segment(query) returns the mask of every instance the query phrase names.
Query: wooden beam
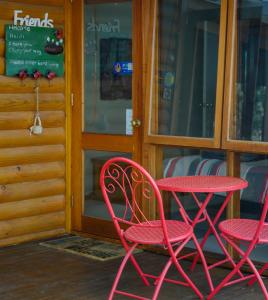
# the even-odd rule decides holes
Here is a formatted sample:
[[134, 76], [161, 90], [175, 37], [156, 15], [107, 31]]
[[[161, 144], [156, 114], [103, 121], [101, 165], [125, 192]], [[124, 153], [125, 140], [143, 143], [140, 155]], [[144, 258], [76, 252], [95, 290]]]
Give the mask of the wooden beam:
[[64, 161], [59, 161], [55, 162], [42, 163], [30, 164], [19, 164], [15, 166], [0, 167], [0, 184], [4, 185], [9, 184], [20, 182], [25, 182], [29, 181], [49, 179], [56, 178], [63, 178], [65, 174], [65, 166]]
[[41, 135], [30, 134], [30, 130], [26, 129], [12, 130], [0, 130], [0, 148], [5, 148], [31, 146], [39, 145], [60, 144], [65, 144], [65, 132], [64, 128], [44, 128]]
[[[34, 88], [36, 83], [35, 80], [28, 78], [22, 81], [18, 78], [14, 77], [7, 77], [3, 75], [0, 75], [0, 93], [14, 93], [14, 91], [17, 93], [32, 93], [34, 92]], [[65, 83], [64, 78], [54, 78], [51, 82], [48, 80], [44, 78], [43, 78], [39, 80], [40, 92], [43, 93], [64, 93]]]
[[55, 179], [43, 180], [19, 183], [7, 184], [2, 184], [0, 187], [0, 201], [1, 203], [14, 201], [18, 201], [32, 198], [45, 197], [54, 195], [65, 194], [65, 180], [61, 178], [57, 178]]
[[64, 211], [65, 203], [65, 199], [64, 195], [55, 195], [57, 196], [44, 197], [29, 199], [25, 200], [6, 203], [0, 203], [0, 220], [11, 220], [17, 218], [22, 218], [41, 215], [59, 211]]
[[[13, 112], [0, 112], [0, 130], [5, 130], [24, 129], [28, 129], [33, 125], [34, 115], [34, 111], [15, 111]], [[41, 110], [40, 115], [42, 122], [43, 127], [47, 128], [58, 127], [64, 127], [65, 125], [65, 115], [64, 111], [42, 111]]]
[[[3, 93], [2, 95], [0, 90], [0, 112], [29, 111], [35, 111], [36, 107], [36, 102], [34, 93], [20, 93], [14, 94], [14, 91], [18, 91], [14, 86], [13, 93]], [[49, 93], [41, 93], [39, 97], [40, 97], [39, 110], [64, 110], [65, 106], [65, 101], [64, 94], [58, 93], [53, 94]], [[0, 77], [0, 86], [1, 84], [1, 75]], [[17, 80], [17, 79], [11, 78]]]
[[0, 247], [11, 245], [19, 244], [19, 243], [32, 241], [34, 240], [38, 240], [53, 237], [60, 236], [64, 234], [65, 233], [65, 229], [63, 228], [58, 228], [56, 229], [47, 231], [31, 233], [18, 236], [0, 239]]
[[65, 156], [65, 149], [64, 145], [44, 145], [42, 146], [25, 147], [13, 148], [6, 148], [0, 149], [0, 166], [7, 166], [24, 164], [28, 164], [44, 162], [48, 162], [64, 160]]
[[28, 234], [32, 234], [36, 232], [40, 232], [64, 227], [65, 217], [65, 212], [56, 212], [54, 213], [46, 214], [42, 215], [16, 219], [5, 221], [0, 221], [0, 239], [5, 238], [13, 237]]

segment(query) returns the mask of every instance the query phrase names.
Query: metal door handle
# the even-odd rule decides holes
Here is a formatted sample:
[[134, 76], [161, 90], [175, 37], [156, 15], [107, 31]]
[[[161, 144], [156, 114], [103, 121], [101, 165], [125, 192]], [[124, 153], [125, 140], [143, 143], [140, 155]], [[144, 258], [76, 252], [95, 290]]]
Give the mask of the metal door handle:
[[138, 119], [133, 119], [131, 122], [132, 126], [135, 127], [140, 127], [141, 125], [141, 121]]

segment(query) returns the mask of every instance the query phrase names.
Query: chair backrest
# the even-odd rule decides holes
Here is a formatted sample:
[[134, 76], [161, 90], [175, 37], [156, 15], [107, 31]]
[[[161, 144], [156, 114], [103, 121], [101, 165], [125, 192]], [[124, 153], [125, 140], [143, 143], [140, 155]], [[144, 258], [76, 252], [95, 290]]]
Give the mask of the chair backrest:
[[[122, 223], [130, 225], [138, 225], [142, 223], [142, 226], [149, 226], [156, 227], [151, 223], [152, 219], [145, 215], [142, 208], [145, 202], [150, 202], [150, 205], [155, 206], [159, 217], [162, 221], [161, 226], [164, 226], [164, 236], [166, 232], [165, 218], [161, 195], [157, 186], [154, 180], [148, 172], [141, 166], [137, 163], [129, 159], [122, 157], [116, 157], [110, 159], [103, 165], [100, 176], [100, 184], [104, 199], [107, 205], [110, 214], [115, 224], [117, 231], [120, 231]], [[120, 206], [119, 208], [118, 202], [120, 202]]]
[[268, 223], [266, 221], [268, 210], [268, 193], [267, 191], [265, 198], [263, 207], [259, 222], [258, 226], [257, 227], [257, 231], [256, 229], [255, 235], [253, 240], [258, 240], [260, 236], [260, 234], [262, 230], [264, 225], [268, 226]]

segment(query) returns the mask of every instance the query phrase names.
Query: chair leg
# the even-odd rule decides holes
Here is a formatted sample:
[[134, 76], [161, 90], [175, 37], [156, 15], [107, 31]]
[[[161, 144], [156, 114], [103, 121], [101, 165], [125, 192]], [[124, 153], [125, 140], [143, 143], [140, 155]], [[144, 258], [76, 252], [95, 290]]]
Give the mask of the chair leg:
[[233, 276], [237, 273], [241, 266], [240, 267], [238, 263], [237, 266], [228, 274], [214, 290], [208, 295], [207, 300], [209, 300], [213, 298], [225, 285]]
[[157, 285], [154, 292], [152, 300], [156, 300], [160, 291], [160, 289], [163, 283], [167, 273], [173, 262], [178, 271], [182, 276], [185, 280], [186, 282], [193, 290], [200, 299], [203, 299], [203, 295], [195, 285], [184, 271], [180, 264], [179, 264], [177, 260], [177, 256], [183, 248], [189, 241], [192, 237], [188, 237], [174, 252], [173, 249], [169, 249], [170, 256], [171, 256], [161, 273], [159, 278], [158, 276], [157, 281]]
[[[262, 275], [264, 271], [268, 268], [268, 263], [267, 263], [257, 272], [261, 275]], [[258, 279], [254, 277], [254, 278], [251, 279], [248, 283], [249, 286], [253, 285], [256, 281]]]
[[[244, 252], [231, 240], [226, 237], [225, 238], [234, 249], [242, 256], [244, 256], [242, 258], [236, 266], [209, 295], [207, 298], [209, 300], [213, 298], [231, 279], [235, 274], [239, 272], [240, 268], [244, 265], [245, 262], [247, 262], [256, 276], [256, 277], [253, 278], [259, 281], [258, 282], [261, 288], [263, 293], [266, 300], [268, 300], [268, 294], [267, 290], [259, 273], [255, 266], [252, 262], [249, 256], [252, 250], [253, 249], [249, 249], [245, 252]], [[243, 280], [242, 278], [241, 281]]]
[[[137, 261], [133, 255], [131, 253], [130, 259], [134, 267], [141, 278], [143, 282], [146, 286], [150, 286], [150, 284], [143, 272]], [[129, 247], [127, 243], [123, 238], [124, 237], [120, 237], [122, 243], [125, 249], [125, 250], [127, 254], [129, 250]]]
[[176, 258], [175, 260], [173, 260], [176, 267], [182, 276], [187, 282], [192, 289], [199, 298], [202, 299], [204, 298], [202, 294], [196, 286], [191, 280], [185, 272], [181, 266], [178, 262]]
[[137, 243], [130, 248], [129, 249], [122, 262], [119, 268], [115, 279], [111, 290], [109, 295], [108, 300], [112, 300], [117, 287], [121, 276], [126, 264], [128, 260], [131, 256], [134, 249], [136, 248], [137, 244]]
[[243, 257], [239, 263], [238, 265], [240, 264], [239, 268], [247, 261], [253, 272], [256, 276], [256, 277], [252, 278], [259, 281], [258, 282], [263, 292], [265, 299], [268, 300], [268, 293], [266, 288], [261, 277], [261, 273], [264, 271], [268, 264], [265, 264], [261, 270], [259, 272], [256, 268], [249, 257], [250, 254], [253, 248], [253, 246], [250, 250], [250, 246], [246, 252], [244, 252], [231, 240], [227, 238], [226, 239], [233, 248]]
[[[229, 262], [232, 264], [232, 265], [234, 269], [236, 265], [234, 261], [226, 249], [220, 237], [215, 228], [215, 225], [218, 220], [219, 217], [215, 217], [215, 218], [212, 223], [212, 221], [206, 212], [205, 215], [210, 226], [204, 237], [199, 246], [202, 250], [211, 232], [212, 233], [213, 233], [218, 243], [218, 244], [224, 253]], [[198, 260], [199, 256], [198, 252], [194, 259], [191, 267], [190, 269], [192, 272]], [[238, 273], [240, 277], [243, 277], [243, 275], [239, 269]]]
[[169, 260], [162, 271], [160, 275], [161, 276], [157, 278], [157, 285], [156, 285], [152, 299], [152, 300], [156, 300], [160, 291], [160, 289], [163, 283], [165, 277], [169, 269], [172, 264], [172, 259], [170, 258]]
[[156, 300], [160, 291], [160, 289], [163, 283], [167, 273], [172, 264], [174, 263], [177, 269], [181, 275], [192, 289], [200, 299], [204, 299], [203, 295], [201, 293], [194, 283], [191, 280], [188, 276], [184, 271], [180, 264], [178, 262], [176, 257], [183, 247], [188, 243], [189, 239], [185, 242], [176, 249], [175, 254], [173, 251], [173, 254], [168, 261], [165, 266], [162, 272], [161, 273], [160, 277], [157, 278], [157, 285], [154, 292], [152, 299], [152, 300]]
[[143, 282], [146, 286], [150, 286], [150, 283], [149, 282], [142, 271], [134, 256], [132, 255], [131, 254], [130, 259], [134, 267], [138, 273], [141, 278]]
[[205, 259], [203, 252], [194, 234], [193, 237], [192, 237], [197, 250], [199, 256], [200, 256], [203, 266], [206, 277], [208, 281], [209, 286], [211, 291], [213, 291], [214, 287], [213, 284], [209, 271], [206, 260]]
[[263, 292], [265, 299], [268, 300], [268, 293], [263, 281], [261, 277], [259, 272], [258, 271], [255, 266], [249, 258], [247, 258], [247, 261], [249, 265], [250, 265], [253, 272], [255, 273], [256, 277], [252, 278], [256, 280], [257, 280]]

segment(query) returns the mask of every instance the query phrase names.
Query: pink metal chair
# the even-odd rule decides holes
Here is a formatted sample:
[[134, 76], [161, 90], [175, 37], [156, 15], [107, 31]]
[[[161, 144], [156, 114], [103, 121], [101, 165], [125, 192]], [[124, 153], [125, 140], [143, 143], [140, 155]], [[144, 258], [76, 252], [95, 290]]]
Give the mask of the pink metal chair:
[[[210, 294], [207, 299], [212, 299], [223, 287], [231, 285], [245, 280], [249, 280], [247, 285], [252, 285], [257, 280], [261, 288], [264, 296], [266, 300], [268, 300], [268, 293], [261, 276], [268, 267], [268, 263], [264, 264], [262, 268], [258, 271], [250, 257], [250, 255], [256, 246], [260, 244], [268, 244], [268, 223], [265, 222], [267, 214], [268, 208], [268, 193], [265, 199], [265, 201], [260, 220], [244, 219], [231, 219], [223, 221], [219, 224], [219, 228], [221, 232], [222, 237], [237, 251], [240, 256], [240, 260], [235, 267], [220, 283]], [[243, 275], [240, 269], [246, 262], [254, 274], [248, 275]], [[242, 250], [240, 246], [239, 248], [239, 243], [247, 246], [246, 250]], [[236, 274], [240, 278], [233, 279]]]
[[[121, 290], [117, 288], [121, 275], [127, 262], [131, 261], [141, 279], [146, 286], [150, 285], [148, 279], [152, 279], [155, 287], [152, 299], [157, 299], [161, 287], [164, 281], [191, 287], [197, 296], [203, 300], [203, 295], [183, 270], [177, 258], [178, 255], [186, 244], [193, 238], [193, 232], [192, 227], [184, 222], [172, 220], [166, 220], [165, 218], [161, 195], [155, 181], [145, 169], [133, 161], [122, 157], [117, 157], [109, 160], [104, 164], [101, 171], [100, 180], [101, 189], [109, 211], [120, 239], [126, 251], [126, 254], [120, 266], [114, 282], [108, 299], [113, 299], [115, 294], [119, 294], [137, 299], [149, 299], [138, 295]], [[159, 275], [155, 275], [144, 273], [133, 254], [134, 249], [140, 244], [147, 245], [159, 245], [167, 249], [170, 257]], [[141, 198], [156, 206], [159, 218], [147, 218], [142, 210], [142, 203]], [[173, 264], [185, 280], [182, 281], [166, 278], [167, 272]], [[120, 211], [114, 206], [112, 201], [115, 197], [124, 200], [124, 209]], [[204, 259], [202, 252], [197, 242], [197, 246], [203, 259]]]

